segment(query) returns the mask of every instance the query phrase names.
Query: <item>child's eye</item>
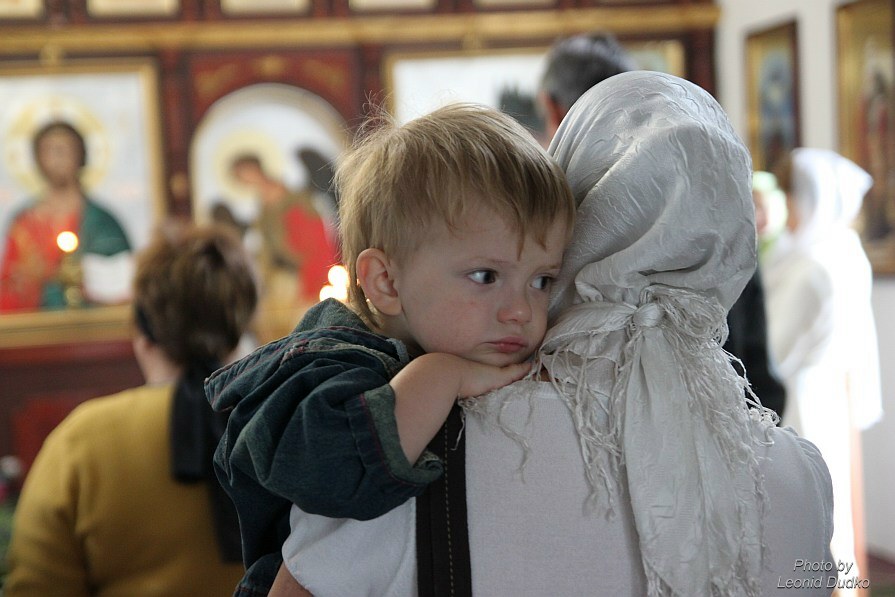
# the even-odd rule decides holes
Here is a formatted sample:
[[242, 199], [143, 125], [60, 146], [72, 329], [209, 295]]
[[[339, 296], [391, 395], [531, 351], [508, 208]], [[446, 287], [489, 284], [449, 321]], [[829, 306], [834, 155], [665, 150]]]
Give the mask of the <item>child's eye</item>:
[[535, 279], [532, 284], [533, 288], [540, 290], [548, 290], [552, 285], [554, 278], [551, 276], [543, 275], [545, 276], [540, 276]]
[[479, 284], [491, 284], [496, 281], [497, 275], [493, 270], [477, 270], [467, 275], [473, 281]]

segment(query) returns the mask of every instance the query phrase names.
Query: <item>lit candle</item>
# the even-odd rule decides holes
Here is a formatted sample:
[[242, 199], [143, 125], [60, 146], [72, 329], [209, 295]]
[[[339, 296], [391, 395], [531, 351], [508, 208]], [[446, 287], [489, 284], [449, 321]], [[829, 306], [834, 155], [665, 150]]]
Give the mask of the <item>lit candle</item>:
[[82, 274], [80, 264], [73, 253], [78, 249], [79, 241], [78, 237], [74, 232], [66, 230], [59, 233], [56, 238], [56, 244], [63, 253], [58, 272], [58, 277], [63, 287], [63, 294], [67, 307], [80, 307], [84, 302], [81, 288]]
[[347, 269], [343, 266], [339, 265], [335, 265], [330, 268], [327, 275], [329, 283], [321, 288], [319, 296], [321, 301], [331, 297], [341, 301], [346, 301], [348, 297], [348, 285], [349, 275]]
[[348, 270], [343, 266], [338, 264], [331, 267], [328, 272], [328, 280], [331, 285], [337, 288], [345, 288], [347, 293], [347, 290], [349, 277]]
[[64, 253], [72, 253], [78, 248], [79, 240], [76, 234], [70, 231], [63, 231], [58, 234], [56, 240], [57, 245]]

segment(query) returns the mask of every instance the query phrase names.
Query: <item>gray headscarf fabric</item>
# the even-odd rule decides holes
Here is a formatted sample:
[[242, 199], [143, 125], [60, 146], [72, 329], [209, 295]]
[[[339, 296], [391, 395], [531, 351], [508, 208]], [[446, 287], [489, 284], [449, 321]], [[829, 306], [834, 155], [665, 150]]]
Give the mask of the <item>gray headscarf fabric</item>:
[[756, 404], [748, 408], [743, 394], [748, 383], [737, 375], [721, 346], [726, 336], [726, 314], [753, 273], [757, 259], [749, 154], [716, 101], [701, 88], [680, 78], [654, 72], [628, 72], [597, 84], [571, 108], [549, 149], [565, 171], [579, 205], [579, 216], [550, 307], [553, 324], [538, 355], [575, 419], [594, 502], [611, 510], [623, 475], [628, 483], [650, 595], [757, 595], [762, 558], [763, 489], [754, 450], [754, 424], [773, 426], [773, 415]]

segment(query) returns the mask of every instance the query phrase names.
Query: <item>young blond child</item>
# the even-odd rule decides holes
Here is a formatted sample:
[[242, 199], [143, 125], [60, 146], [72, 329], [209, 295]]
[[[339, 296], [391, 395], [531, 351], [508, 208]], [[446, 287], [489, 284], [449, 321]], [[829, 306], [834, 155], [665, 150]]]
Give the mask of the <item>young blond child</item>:
[[526, 361], [543, 338], [551, 280], [558, 272], [574, 215], [574, 203], [563, 173], [520, 125], [503, 113], [480, 106], [457, 103], [400, 126], [385, 124], [363, 139], [341, 161], [338, 173], [342, 257], [349, 269], [351, 309], [332, 299], [312, 307], [292, 334], [267, 345], [210, 378], [205, 388], [215, 410], [232, 409], [227, 430], [214, 457], [219, 477], [240, 514], [244, 561], [248, 569], [239, 590], [268, 591], [281, 561], [280, 548], [290, 531], [289, 512], [292, 504], [305, 513], [362, 520], [376, 518], [422, 492], [442, 471], [441, 461], [425, 449], [447, 417], [457, 398], [480, 395], [523, 377], [530, 370]]

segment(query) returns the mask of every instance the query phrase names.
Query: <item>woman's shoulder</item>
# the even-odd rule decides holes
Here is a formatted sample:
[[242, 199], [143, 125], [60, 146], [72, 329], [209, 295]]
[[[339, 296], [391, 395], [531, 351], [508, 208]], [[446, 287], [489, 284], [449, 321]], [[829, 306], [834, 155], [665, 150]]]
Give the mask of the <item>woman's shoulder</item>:
[[789, 472], [807, 471], [820, 476], [822, 482], [824, 477], [829, 478], [829, 473], [825, 462], [818, 448], [810, 441], [798, 435], [792, 427], [771, 427], [764, 432], [764, 437], [758, 439], [762, 444], [762, 448], [759, 452], [761, 467], [766, 469], [766, 473], [791, 471]]
[[148, 413], [159, 412], [160, 416], [164, 415], [165, 408], [160, 408], [162, 402], [168, 400], [172, 395], [172, 387], [169, 383], [161, 385], [146, 385], [130, 389], [108, 396], [90, 399], [78, 405], [51, 434], [70, 442], [78, 442], [83, 440], [94, 441], [107, 430], [124, 430], [128, 421], [141, 421], [141, 424], [147, 424]]
[[759, 465], [764, 477], [765, 487], [769, 501], [777, 510], [801, 510], [819, 521], [824, 518], [831, 526], [833, 501], [832, 484], [829, 469], [819, 449], [809, 440], [800, 436], [790, 427], [772, 427], [766, 439], [773, 443], [763, 445], [763, 449], [760, 453]]
[[793, 429], [773, 427], [767, 437], [773, 444], [764, 444], [759, 465], [762, 473], [764, 490], [764, 515], [763, 530], [764, 542], [772, 555], [766, 559], [766, 566], [773, 572], [767, 576], [772, 582], [764, 587], [767, 594], [781, 594], [774, 584], [778, 578], [787, 579], [807, 576], [797, 563], [831, 561], [829, 547], [833, 529], [833, 504], [832, 485], [828, 468], [818, 448], [811, 442], [797, 435]]

